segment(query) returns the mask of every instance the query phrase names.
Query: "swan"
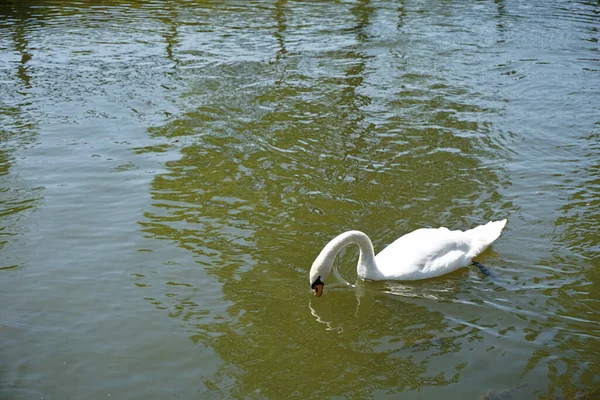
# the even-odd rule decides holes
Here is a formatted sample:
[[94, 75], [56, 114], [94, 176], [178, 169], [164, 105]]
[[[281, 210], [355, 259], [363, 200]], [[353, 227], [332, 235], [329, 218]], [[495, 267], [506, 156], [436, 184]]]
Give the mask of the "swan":
[[337, 253], [346, 246], [352, 244], [358, 245], [360, 252], [357, 268], [357, 276], [363, 280], [417, 280], [435, 277], [454, 271], [471, 263], [473, 258], [482, 252], [499, 237], [507, 221], [508, 220], [492, 221], [466, 231], [456, 230], [452, 231], [444, 227], [418, 229], [397, 239], [375, 256], [372, 242], [366, 234], [357, 230], [348, 231], [333, 238], [323, 249], [312, 264], [309, 277], [311, 288], [317, 298], [322, 295], [325, 281], [331, 272]]

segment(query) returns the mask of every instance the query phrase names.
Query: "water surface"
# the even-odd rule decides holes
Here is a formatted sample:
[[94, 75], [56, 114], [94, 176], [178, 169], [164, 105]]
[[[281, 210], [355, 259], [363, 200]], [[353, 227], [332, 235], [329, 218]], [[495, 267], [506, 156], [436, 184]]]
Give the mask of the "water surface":
[[[600, 4], [592, 1], [482, 1], [230, 2], [172, 1], [86, 2], [29, 0], [1, 3], [0, 15], [0, 397], [9, 399], [142, 398], [478, 398], [492, 390], [509, 392], [515, 399], [594, 398], [600, 391], [600, 45]], [[465, 229], [502, 217], [510, 220], [501, 238], [480, 257], [495, 278], [468, 268], [426, 282], [356, 282], [356, 249], [345, 249], [337, 263], [343, 279], [356, 285], [328, 284], [323, 298], [311, 297], [307, 270], [326, 241], [348, 229], [361, 229], [371, 237], [377, 252], [400, 235], [423, 226]]]

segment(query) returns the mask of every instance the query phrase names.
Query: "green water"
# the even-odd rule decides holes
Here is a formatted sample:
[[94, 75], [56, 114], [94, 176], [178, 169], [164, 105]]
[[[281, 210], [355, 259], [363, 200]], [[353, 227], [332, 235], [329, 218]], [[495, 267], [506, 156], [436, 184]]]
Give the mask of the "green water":
[[[514, 399], [590, 399], [600, 396], [600, 5], [595, 1], [358, 1], [354, 2], [46, 1], [1, 2], [0, 13], [0, 399], [330, 398], [477, 399], [492, 389]], [[307, 274], [315, 256], [332, 236], [354, 228], [369, 234], [377, 252], [403, 233], [425, 226], [464, 229], [502, 217], [510, 221], [500, 239], [478, 259], [495, 275], [491, 278], [469, 267], [439, 278], [417, 282], [357, 282], [355, 287], [328, 283], [323, 298], [312, 297]], [[357, 249], [347, 248], [336, 263], [343, 279], [355, 283]]]

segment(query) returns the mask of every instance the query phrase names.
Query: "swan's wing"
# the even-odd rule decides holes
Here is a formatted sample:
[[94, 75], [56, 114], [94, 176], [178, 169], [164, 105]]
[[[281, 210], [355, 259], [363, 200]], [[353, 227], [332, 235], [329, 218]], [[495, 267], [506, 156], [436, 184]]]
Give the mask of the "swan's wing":
[[421, 279], [438, 276], [452, 271], [466, 265], [470, 262], [468, 255], [470, 247], [470, 239], [461, 231], [451, 231], [445, 228], [437, 229], [420, 229], [401, 237], [388, 246], [376, 256], [376, 263], [380, 271], [386, 279], [410, 280]]

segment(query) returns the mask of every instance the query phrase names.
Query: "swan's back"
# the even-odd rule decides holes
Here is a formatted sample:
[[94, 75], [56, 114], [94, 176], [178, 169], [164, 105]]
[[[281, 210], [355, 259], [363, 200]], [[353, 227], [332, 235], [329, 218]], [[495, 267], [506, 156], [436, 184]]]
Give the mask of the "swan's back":
[[429, 229], [427, 228], [419, 229], [401, 237], [388, 246], [375, 257], [377, 266], [382, 275], [387, 279], [412, 280], [429, 278], [448, 273], [471, 263], [472, 259], [486, 249], [492, 242], [498, 238], [507, 220], [486, 223], [471, 230], [463, 231], [458, 230], [452, 231], [446, 228]]

